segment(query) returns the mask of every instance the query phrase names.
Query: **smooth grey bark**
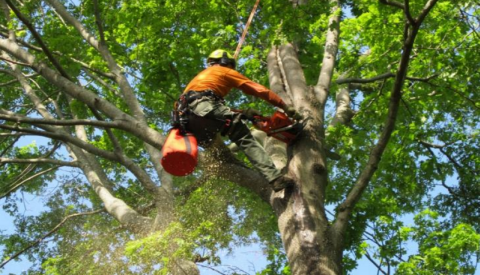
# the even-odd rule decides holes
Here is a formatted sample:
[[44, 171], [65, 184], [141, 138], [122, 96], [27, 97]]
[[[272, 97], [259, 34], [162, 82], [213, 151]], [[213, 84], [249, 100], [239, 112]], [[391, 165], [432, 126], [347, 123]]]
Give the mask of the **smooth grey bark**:
[[114, 105], [84, 88], [74, 83], [63, 77], [58, 73], [50, 68], [42, 62], [38, 62], [34, 56], [24, 50], [12, 41], [5, 39], [0, 39], [0, 48], [27, 65], [36, 71], [52, 84], [61, 89], [68, 95], [84, 103], [90, 107], [98, 110], [111, 119], [118, 122], [127, 131], [141, 139], [156, 147], [161, 148], [165, 137], [156, 131], [141, 123], [131, 116], [121, 111]]
[[283, 71], [287, 72], [284, 78], [286, 90], [293, 99], [294, 105], [304, 116], [309, 117], [308, 123], [302, 134], [289, 149], [289, 161], [287, 165], [288, 174], [296, 180], [296, 186], [292, 193], [286, 190], [273, 195], [271, 204], [277, 214], [279, 227], [291, 269], [293, 274], [335, 274], [333, 273], [318, 273], [327, 270], [332, 270], [336, 272], [339, 267], [337, 261], [332, 259], [333, 253], [328, 224], [323, 205], [324, 195], [323, 191], [327, 183], [326, 162], [323, 147], [323, 131], [318, 130], [323, 128], [322, 105], [312, 94], [312, 90], [306, 84], [305, 79], [293, 45], [289, 44], [280, 47], [279, 51], [282, 62], [279, 66], [286, 66]]
[[[401, 90], [406, 77], [410, 55], [416, 35], [424, 18], [435, 4], [436, 0], [429, 0], [418, 17], [414, 19], [408, 10], [408, 6], [402, 6], [404, 14], [407, 18], [404, 45], [399, 66], [395, 75], [395, 81], [389, 104], [389, 110], [380, 139], [371, 152], [366, 166], [343, 202], [339, 205], [334, 221], [329, 221], [326, 216], [324, 202], [326, 187], [328, 183], [327, 162], [323, 148], [325, 135], [324, 109], [331, 84], [336, 55], [338, 50], [340, 15], [335, 11], [340, 8], [339, 1], [331, 0], [332, 8], [322, 66], [317, 85], [312, 89], [306, 88], [301, 68], [292, 45], [285, 45], [279, 48], [281, 62], [270, 64], [275, 61], [272, 50], [269, 56], [269, 71], [271, 80], [279, 90], [286, 93], [288, 98], [292, 98], [294, 107], [310, 119], [302, 135], [289, 150], [288, 173], [297, 181], [293, 191], [286, 191], [274, 195], [271, 204], [278, 217], [278, 223], [292, 273], [296, 275], [311, 274], [342, 274], [345, 231], [354, 208], [377, 168], [383, 153], [395, 126], [396, 117], [401, 99]], [[336, 113], [332, 125], [349, 122], [353, 114], [351, 108], [348, 88], [344, 87], [337, 92]], [[280, 78], [283, 82], [283, 87], [278, 82]], [[285, 76], [281, 76], [281, 72], [287, 72]]]
[[333, 127], [340, 124], [345, 125], [349, 123], [352, 118], [354, 114], [353, 110], [351, 108], [351, 101], [349, 89], [349, 85], [345, 85], [339, 89], [336, 96], [336, 110], [335, 115], [329, 125]]
[[[281, 46], [279, 50], [280, 66], [284, 67], [279, 72], [285, 72], [284, 81], [285, 89], [292, 101], [294, 107], [309, 119], [302, 134], [289, 150], [288, 173], [297, 181], [293, 192], [284, 191], [284, 194], [273, 199], [272, 206], [277, 214], [279, 227], [291, 269], [293, 274], [342, 274], [342, 247], [338, 245], [338, 239], [332, 231], [325, 213], [324, 204], [325, 192], [328, 182], [326, 156], [324, 150], [324, 109], [335, 62], [336, 50], [338, 46], [338, 29], [340, 17], [335, 15], [330, 18], [324, 61], [318, 83], [314, 88], [308, 87], [300, 64], [296, 55], [295, 47], [291, 44]], [[339, 8], [339, 3], [334, 0], [332, 14]], [[269, 68], [276, 67], [269, 64]]]

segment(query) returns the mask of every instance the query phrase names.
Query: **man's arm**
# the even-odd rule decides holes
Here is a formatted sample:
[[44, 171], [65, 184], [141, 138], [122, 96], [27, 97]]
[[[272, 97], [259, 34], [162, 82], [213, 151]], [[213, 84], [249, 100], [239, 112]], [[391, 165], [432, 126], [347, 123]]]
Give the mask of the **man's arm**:
[[277, 95], [275, 93], [264, 86], [260, 84], [256, 83], [252, 81], [247, 81], [238, 88], [243, 91], [246, 94], [252, 95], [260, 98], [279, 108], [283, 109], [287, 108], [287, 107], [284, 101]]

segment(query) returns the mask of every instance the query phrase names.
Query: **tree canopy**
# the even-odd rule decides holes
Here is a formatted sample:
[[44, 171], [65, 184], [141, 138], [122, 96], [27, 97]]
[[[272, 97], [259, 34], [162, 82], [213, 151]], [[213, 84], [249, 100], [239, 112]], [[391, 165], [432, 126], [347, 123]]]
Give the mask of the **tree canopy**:
[[[207, 54], [218, 48], [234, 51], [255, 1], [206, 0], [132, 0], [40, 1], [0, 0], [0, 196], [3, 210], [14, 218], [15, 233], [0, 233], [1, 269], [8, 270], [8, 263], [25, 254], [32, 263], [28, 274], [198, 274], [197, 264], [215, 268], [222, 263], [218, 251], [256, 242], [263, 246], [269, 265], [257, 274], [339, 274], [352, 272], [362, 256], [371, 261], [373, 270], [383, 274], [475, 274], [480, 253], [480, 94], [477, 88], [480, 84], [480, 8], [474, 0], [378, 0], [343, 1], [261, 0], [239, 57], [237, 70], [253, 80], [271, 88], [306, 118], [306, 128], [296, 143], [289, 147], [261, 134], [259, 139], [276, 164], [295, 176], [295, 190], [274, 193], [244, 155], [218, 142], [213, 150], [201, 150], [199, 167], [190, 177], [172, 177], [160, 167], [161, 148], [170, 127], [170, 113], [174, 103], [190, 80], [204, 68]], [[225, 100], [237, 109], [254, 108], [271, 115], [273, 108], [262, 101], [234, 90]], [[25, 215], [22, 210], [23, 194], [41, 197], [45, 208], [36, 216]], [[20, 145], [41, 135], [47, 142]]]

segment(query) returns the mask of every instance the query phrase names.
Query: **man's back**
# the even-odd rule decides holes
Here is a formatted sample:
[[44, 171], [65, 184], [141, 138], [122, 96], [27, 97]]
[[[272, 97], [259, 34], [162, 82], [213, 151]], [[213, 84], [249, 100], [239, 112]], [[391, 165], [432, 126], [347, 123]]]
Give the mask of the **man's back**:
[[204, 70], [199, 73], [186, 87], [185, 92], [192, 90], [195, 91], [202, 91], [211, 90], [223, 98], [227, 95], [232, 88], [237, 88], [250, 80], [246, 77], [234, 70], [226, 67], [220, 66], [210, 66]]

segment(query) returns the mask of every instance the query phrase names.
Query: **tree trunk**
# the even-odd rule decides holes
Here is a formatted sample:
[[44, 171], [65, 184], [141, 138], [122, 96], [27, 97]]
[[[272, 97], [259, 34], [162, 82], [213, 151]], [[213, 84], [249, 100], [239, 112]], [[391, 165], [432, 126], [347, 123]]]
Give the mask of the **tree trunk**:
[[[325, 140], [324, 119], [325, 105], [333, 73], [338, 45], [339, 24], [340, 16], [336, 11], [339, 7], [339, 2], [332, 0], [332, 15], [330, 19], [325, 48], [323, 64], [317, 85], [312, 89], [307, 86], [301, 65], [296, 54], [296, 49], [291, 43], [272, 50], [269, 55], [269, 73], [270, 79], [279, 94], [283, 95], [286, 102], [290, 102], [304, 117], [305, 128], [293, 145], [289, 146], [288, 151], [290, 161], [287, 165], [287, 172], [296, 182], [294, 190], [286, 190], [274, 195], [271, 203], [278, 217], [278, 224], [292, 273], [296, 275], [311, 274], [342, 274], [343, 242], [343, 234], [331, 226], [327, 218], [324, 206], [326, 189], [328, 182], [327, 163], [325, 151]], [[279, 84], [280, 79], [283, 85]]]

